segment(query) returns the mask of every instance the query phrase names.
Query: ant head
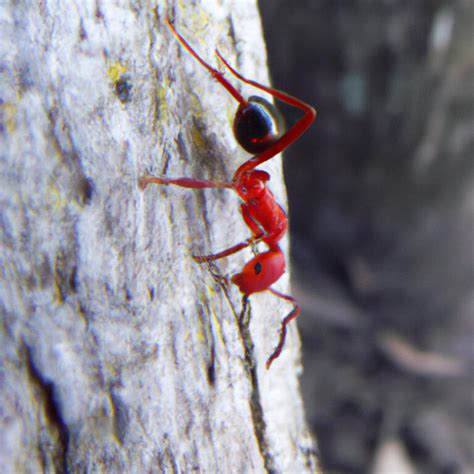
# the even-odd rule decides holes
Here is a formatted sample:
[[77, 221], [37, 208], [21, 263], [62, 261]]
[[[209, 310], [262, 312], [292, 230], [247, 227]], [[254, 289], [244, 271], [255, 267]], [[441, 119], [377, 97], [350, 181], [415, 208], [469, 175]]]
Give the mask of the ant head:
[[280, 114], [273, 104], [262, 98], [257, 96], [250, 96], [248, 101], [240, 105], [235, 115], [233, 126], [234, 135], [239, 144], [248, 152], [252, 154], [257, 154], [261, 153], [267, 149], [281, 137], [283, 128], [282, 124], [283, 120]]

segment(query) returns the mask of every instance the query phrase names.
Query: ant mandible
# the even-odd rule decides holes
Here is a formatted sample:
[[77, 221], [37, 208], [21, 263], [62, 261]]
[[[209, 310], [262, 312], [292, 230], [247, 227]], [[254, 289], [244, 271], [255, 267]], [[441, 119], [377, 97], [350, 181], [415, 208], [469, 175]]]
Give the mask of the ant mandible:
[[192, 189], [215, 188], [235, 190], [242, 202], [240, 206], [242, 217], [252, 233], [252, 237], [218, 253], [202, 256], [193, 256], [194, 260], [199, 263], [214, 261], [233, 254], [253, 244], [261, 242], [267, 244], [268, 250], [255, 256], [243, 267], [242, 271], [232, 276], [231, 280], [239, 289], [246, 300], [250, 294], [267, 290], [294, 305], [293, 310], [282, 320], [279, 341], [266, 363], [267, 370], [276, 358], [280, 355], [284, 345], [288, 324], [299, 315], [300, 309], [294, 298], [270, 287], [282, 276], [286, 268], [285, 258], [278, 244], [288, 229], [288, 218], [265, 183], [271, 178], [268, 173], [256, 168], [282, 151], [302, 135], [315, 119], [316, 111], [309, 105], [285, 93], [245, 78], [235, 71], [216, 49], [217, 58], [238, 80], [264, 91], [282, 101], [303, 111], [304, 115], [283, 134], [278, 129], [278, 116], [272, 104], [257, 96], [251, 96], [247, 101], [223, 75], [223, 73], [212, 67], [202, 59], [176, 30], [168, 17], [166, 23], [178, 41], [239, 103], [234, 119], [233, 129], [237, 142], [248, 152], [255, 155], [238, 168], [229, 182], [221, 182], [195, 179], [186, 177], [173, 179], [145, 176], [139, 180], [139, 186], [143, 191], [148, 184], [174, 185]]

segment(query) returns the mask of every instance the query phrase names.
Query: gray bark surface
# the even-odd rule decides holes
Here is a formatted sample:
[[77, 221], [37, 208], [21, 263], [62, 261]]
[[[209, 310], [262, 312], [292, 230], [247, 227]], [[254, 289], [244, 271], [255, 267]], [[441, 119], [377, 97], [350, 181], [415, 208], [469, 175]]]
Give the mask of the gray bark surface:
[[[220, 278], [237, 271], [252, 254], [247, 250], [211, 266], [195, 264], [191, 255], [219, 251], [248, 237], [235, 194], [227, 190], [191, 190], [153, 186], [141, 193], [136, 182], [142, 174], [224, 180], [248, 157], [234, 142], [231, 123], [236, 104], [196, 61], [184, 52], [165, 25], [166, 3], [120, 2], [7, 2], [0, 6], [1, 155], [0, 286], [1, 329], [0, 358], [0, 462], [3, 472], [315, 472], [314, 444], [306, 428], [298, 378], [301, 372], [300, 345], [295, 325], [291, 326], [283, 353], [268, 372], [264, 364], [277, 342], [280, 321], [291, 308], [270, 294], [253, 295], [244, 319], [251, 318], [249, 329], [238, 321], [244, 310], [239, 292]], [[179, 31], [213, 65], [215, 45], [246, 76], [268, 84], [262, 34], [256, 3], [250, 0], [208, 2], [170, 2], [168, 7]], [[270, 163], [273, 190], [280, 202], [285, 203], [280, 161]], [[276, 288], [289, 292], [287, 275]], [[243, 87], [245, 95], [255, 92]]]

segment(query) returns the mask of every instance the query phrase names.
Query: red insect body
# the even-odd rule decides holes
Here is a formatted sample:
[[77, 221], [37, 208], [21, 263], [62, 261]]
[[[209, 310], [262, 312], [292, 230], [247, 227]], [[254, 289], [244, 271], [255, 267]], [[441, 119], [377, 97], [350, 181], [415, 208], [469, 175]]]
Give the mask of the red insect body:
[[286, 267], [286, 263], [284, 255], [278, 246], [275, 246], [274, 249], [258, 254], [245, 265], [241, 272], [233, 276], [231, 281], [238, 286], [241, 292], [246, 295], [266, 290], [284, 274]]
[[231, 73], [241, 81], [266, 92], [283, 101], [304, 111], [304, 116], [283, 135], [278, 134], [272, 105], [259, 97], [253, 96], [246, 101], [219, 70], [215, 69], [201, 59], [167, 19], [167, 24], [181, 45], [204, 67], [211, 73], [239, 103], [234, 122], [234, 133], [240, 145], [246, 150], [256, 155], [242, 164], [234, 174], [231, 182], [219, 182], [187, 178], [168, 179], [151, 176], [145, 176], [140, 179], [139, 184], [142, 190], [149, 184], [175, 185], [189, 189], [220, 188], [234, 189], [242, 201], [241, 212], [244, 220], [252, 233], [252, 237], [218, 253], [202, 256], [193, 256], [198, 263], [216, 260], [233, 254], [255, 243], [264, 242], [269, 250], [258, 254], [249, 261], [239, 273], [233, 276], [231, 280], [245, 296], [258, 292], [268, 290], [277, 296], [293, 304], [295, 308], [282, 320], [279, 343], [267, 361], [266, 365], [267, 369], [280, 354], [284, 345], [287, 325], [298, 316], [300, 309], [292, 297], [281, 293], [270, 287], [285, 273], [286, 261], [278, 243], [286, 233], [288, 226], [287, 216], [266, 184], [271, 176], [266, 172], [255, 168], [279, 153], [297, 139], [315, 119], [316, 113], [312, 107], [285, 93], [244, 78], [230, 66], [216, 49], [216, 54], [218, 58]]

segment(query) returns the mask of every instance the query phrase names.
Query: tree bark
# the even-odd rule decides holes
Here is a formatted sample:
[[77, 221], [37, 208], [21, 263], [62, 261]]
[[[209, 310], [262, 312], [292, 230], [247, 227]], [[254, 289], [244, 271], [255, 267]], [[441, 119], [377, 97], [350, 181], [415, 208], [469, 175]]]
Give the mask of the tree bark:
[[[140, 6], [135, 2], [9, 2], [0, 7], [1, 29], [1, 232], [1, 419], [0, 462], [5, 472], [313, 472], [317, 470], [313, 441], [306, 428], [298, 378], [302, 370], [295, 324], [291, 327], [283, 353], [268, 372], [264, 363], [277, 343], [280, 321], [291, 308], [270, 294], [254, 295], [246, 307], [236, 289], [222, 278], [240, 268], [252, 253], [247, 250], [211, 266], [194, 263], [192, 255], [219, 251], [248, 237], [235, 194], [228, 190], [184, 190], [179, 188], [151, 186], [142, 193], [136, 184], [143, 174], [228, 180], [238, 165], [248, 158], [233, 139], [231, 123], [236, 104], [194, 59], [184, 52], [165, 25], [166, 1]], [[268, 84], [259, 16], [255, 1], [222, 2], [210, 0], [187, 5], [169, 0], [168, 10], [178, 29], [212, 64], [215, 45], [246, 76]], [[285, 203], [280, 163], [276, 158], [268, 167], [278, 201]], [[288, 292], [288, 277], [277, 288]], [[243, 86], [246, 95], [254, 92]]]

